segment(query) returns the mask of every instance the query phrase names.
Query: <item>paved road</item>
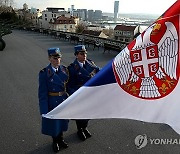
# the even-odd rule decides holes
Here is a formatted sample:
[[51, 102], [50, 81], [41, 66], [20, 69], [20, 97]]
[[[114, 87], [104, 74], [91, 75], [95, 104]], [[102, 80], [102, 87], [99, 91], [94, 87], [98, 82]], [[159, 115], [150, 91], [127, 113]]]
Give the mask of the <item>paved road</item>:
[[[38, 71], [48, 64], [47, 55], [47, 48], [57, 46], [61, 48], [63, 55], [62, 63], [66, 65], [73, 61], [74, 57], [73, 52], [73, 48], [74, 44], [67, 41], [55, 39], [49, 36], [42, 35], [38, 33], [22, 31], [13, 31], [13, 33], [4, 37], [7, 46], [6, 46], [5, 50], [0, 52], [0, 130], [0, 154], [16, 154], [14, 153], [22, 154], [28, 153], [29, 154], [49, 154], [53, 153], [51, 146], [51, 138], [40, 133], [41, 123], [39, 112], [37, 95], [38, 83]], [[106, 120], [90, 120], [89, 129], [92, 133], [93, 137], [83, 142], [79, 140], [76, 135], [76, 126], [74, 121], [70, 121], [69, 130], [64, 135], [66, 140], [69, 144], [69, 148], [61, 151], [58, 153], [67, 154], [133, 154], [137, 153], [148, 154], [161, 154], [159, 153], [168, 154], [175, 154], [180, 153], [180, 144], [159, 144], [160, 140], [170, 139], [169, 140], [175, 139], [179, 141], [180, 136], [166, 124], [152, 124], [133, 120], [119, 119], [108, 119]], [[117, 54], [113, 52], [102, 54], [103, 49], [93, 51], [91, 45], [88, 49], [88, 57], [96, 62], [99, 66], [103, 66]], [[134, 143], [136, 136], [141, 134], [146, 134], [148, 139], [148, 144], [141, 149], [137, 149]], [[150, 143], [150, 139], [156, 139], [153, 144]]]

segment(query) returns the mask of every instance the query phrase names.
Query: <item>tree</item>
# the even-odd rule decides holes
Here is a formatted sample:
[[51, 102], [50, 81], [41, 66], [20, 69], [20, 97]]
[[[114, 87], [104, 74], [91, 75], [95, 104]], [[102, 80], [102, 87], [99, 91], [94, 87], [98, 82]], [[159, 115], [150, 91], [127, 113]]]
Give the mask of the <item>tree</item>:
[[7, 6], [5, 7], [9, 6], [13, 6], [14, 4], [14, 0], [0, 0], [0, 6]]
[[81, 23], [77, 25], [76, 28], [76, 33], [82, 33], [86, 28], [85, 24]]
[[8, 20], [15, 21], [18, 19], [15, 12], [13, 11], [11, 12], [2, 12], [0, 15], [0, 19], [4, 20]]

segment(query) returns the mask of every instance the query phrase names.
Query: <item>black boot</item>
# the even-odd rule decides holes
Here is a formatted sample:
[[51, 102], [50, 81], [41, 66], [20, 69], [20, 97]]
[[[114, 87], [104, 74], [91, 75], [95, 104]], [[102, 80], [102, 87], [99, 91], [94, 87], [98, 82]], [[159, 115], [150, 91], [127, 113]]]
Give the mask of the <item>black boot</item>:
[[64, 141], [63, 137], [63, 133], [60, 133], [60, 135], [58, 135], [58, 142], [59, 146], [64, 148], [68, 148], [68, 144]]
[[80, 130], [79, 128], [77, 134], [79, 138], [80, 139], [83, 141], [87, 140], [86, 139], [86, 136], [82, 128]]
[[60, 147], [67, 148], [68, 148], [68, 144], [63, 140], [60, 140], [58, 143]]
[[88, 129], [87, 128], [83, 128], [83, 131], [86, 137], [86, 138], [90, 138], [92, 136]]
[[60, 151], [60, 149], [57, 138], [53, 137], [53, 141], [52, 146], [54, 152], [56, 153]]

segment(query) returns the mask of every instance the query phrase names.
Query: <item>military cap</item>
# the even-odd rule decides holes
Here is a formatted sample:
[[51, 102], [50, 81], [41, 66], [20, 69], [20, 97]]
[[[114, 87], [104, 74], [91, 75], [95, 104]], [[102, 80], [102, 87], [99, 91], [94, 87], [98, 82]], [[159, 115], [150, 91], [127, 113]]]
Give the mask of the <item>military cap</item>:
[[62, 55], [60, 49], [61, 48], [55, 47], [53, 48], [49, 48], [48, 51], [48, 55], [51, 56], [58, 57], [62, 57]]
[[76, 45], [74, 48], [75, 52], [74, 53], [76, 56], [79, 52], [83, 52], [87, 53], [85, 46], [86, 45]]

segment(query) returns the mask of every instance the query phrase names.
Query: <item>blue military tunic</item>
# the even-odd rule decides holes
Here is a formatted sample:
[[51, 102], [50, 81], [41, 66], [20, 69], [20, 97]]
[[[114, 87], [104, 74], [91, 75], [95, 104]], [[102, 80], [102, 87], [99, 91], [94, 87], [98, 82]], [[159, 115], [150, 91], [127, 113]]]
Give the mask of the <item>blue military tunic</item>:
[[[66, 67], [62, 65], [58, 68], [58, 73], [55, 73], [50, 64], [48, 66], [39, 72], [39, 87], [38, 92], [40, 111], [41, 115], [47, 113], [53, 109], [65, 100], [68, 96], [68, 95], [66, 92], [66, 84], [68, 80], [68, 71]], [[42, 133], [46, 135], [49, 135], [55, 137], [64, 131], [67, 131], [68, 125], [68, 120], [57, 120], [49, 119], [42, 117]], [[49, 92], [53, 93], [62, 92], [63, 95], [61, 96], [51, 96], [50, 97]]]
[[75, 61], [71, 64], [68, 66], [69, 73], [69, 77], [68, 86], [67, 85], [68, 92], [70, 95], [80, 88], [83, 85], [91, 78], [101, 69], [95, 65], [93, 61], [89, 60], [89, 59], [85, 61], [84, 67], [81, 67], [78, 61], [77, 60], [76, 58]]

